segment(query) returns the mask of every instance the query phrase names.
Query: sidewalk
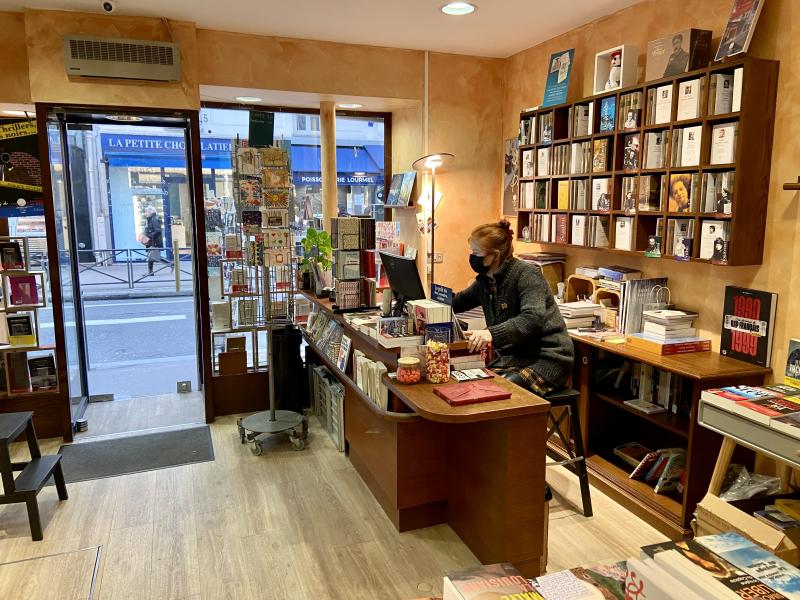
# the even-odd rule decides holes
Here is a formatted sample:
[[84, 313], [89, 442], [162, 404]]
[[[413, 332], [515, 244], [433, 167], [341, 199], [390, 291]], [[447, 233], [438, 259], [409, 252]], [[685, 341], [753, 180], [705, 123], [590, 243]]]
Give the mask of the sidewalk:
[[180, 264], [180, 291], [177, 291], [175, 277], [168, 264], [160, 263], [154, 264], [154, 276], [147, 276], [147, 263], [113, 264], [109, 266], [94, 266], [87, 264], [80, 264], [80, 282], [84, 301], [173, 297], [191, 297], [193, 293], [191, 270], [191, 262], [183, 260]]

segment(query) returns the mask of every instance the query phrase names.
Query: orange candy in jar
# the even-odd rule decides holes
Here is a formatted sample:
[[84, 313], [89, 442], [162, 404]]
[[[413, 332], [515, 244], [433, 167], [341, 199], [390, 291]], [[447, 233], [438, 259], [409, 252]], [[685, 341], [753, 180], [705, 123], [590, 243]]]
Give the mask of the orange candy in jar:
[[426, 379], [431, 383], [444, 383], [448, 381], [450, 376], [450, 365], [449, 348], [446, 343], [433, 341], [429, 341], [426, 346]]
[[396, 377], [398, 382], [402, 384], [414, 384], [419, 382], [421, 378], [420, 360], [415, 357], [403, 357], [398, 359], [398, 364]]

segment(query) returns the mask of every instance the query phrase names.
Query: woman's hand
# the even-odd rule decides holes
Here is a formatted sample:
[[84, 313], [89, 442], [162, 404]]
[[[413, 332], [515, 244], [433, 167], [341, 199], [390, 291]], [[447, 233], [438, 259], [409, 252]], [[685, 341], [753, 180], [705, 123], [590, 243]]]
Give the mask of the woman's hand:
[[465, 334], [468, 340], [468, 349], [472, 352], [478, 352], [483, 350], [492, 340], [492, 336], [488, 329], [481, 329], [483, 330], [466, 331]]

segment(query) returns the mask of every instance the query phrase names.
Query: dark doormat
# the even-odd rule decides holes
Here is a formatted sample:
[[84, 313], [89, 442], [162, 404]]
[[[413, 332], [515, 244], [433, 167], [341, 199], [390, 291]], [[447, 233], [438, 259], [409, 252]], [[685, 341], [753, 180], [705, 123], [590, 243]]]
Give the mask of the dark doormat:
[[215, 459], [209, 426], [204, 426], [90, 442], [83, 442], [62, 446], [59, 451], [64, 457], [61, 462], [66, 482], [71, 483], [177, 466], [190, 463], [211, 461]]

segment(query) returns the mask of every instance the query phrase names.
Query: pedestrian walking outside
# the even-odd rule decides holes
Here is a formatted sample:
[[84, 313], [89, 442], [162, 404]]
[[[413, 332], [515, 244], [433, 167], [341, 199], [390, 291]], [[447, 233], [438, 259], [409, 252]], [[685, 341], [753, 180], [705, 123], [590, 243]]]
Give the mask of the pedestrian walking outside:
[[163, 235], [163, 231], [161, 219], [153, 206], [148, 205], [145, 209], [145, 223], [144, 234], [140, 240], [148, 249], [147, 258], [148, 276], [152, 276], [154, 263], [159, 262], [170, 265], [171, 270], [174, 268], [171, 262], [161, 256], [161, 250], [164, 244]]

